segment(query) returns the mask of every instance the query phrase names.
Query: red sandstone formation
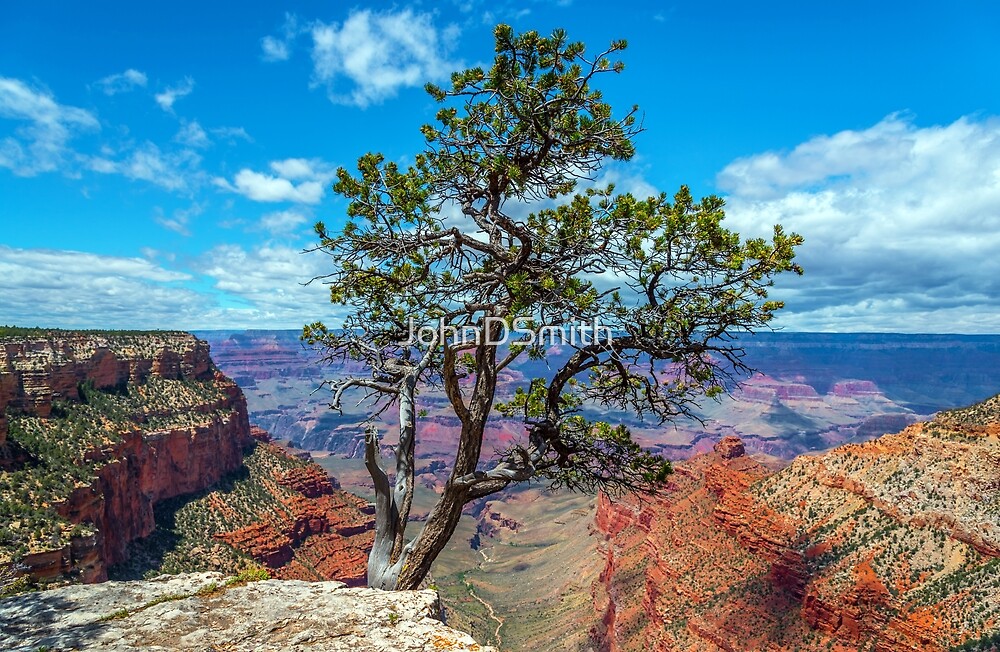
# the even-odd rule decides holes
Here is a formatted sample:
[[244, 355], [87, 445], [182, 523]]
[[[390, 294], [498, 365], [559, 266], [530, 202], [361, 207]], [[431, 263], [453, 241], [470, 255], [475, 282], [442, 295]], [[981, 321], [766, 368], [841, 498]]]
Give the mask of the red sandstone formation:
[[727, 436], [722, 438], [719, 442], [714, 445], [714, 450], [718, 455], [724, 459], [732, 459], [745, 455], [745, 448], [741, 439], [734, 436]]
[[[9, 407], [40, 416], [48, 416], [53, 400], [79, 400], [79, 384], [91, 380], [98, 389], [114, 387], [128, 381], [142, 383], [150, 374], [173, 380], [211, 378], [215, 371], [207, 344], [186, 333], [161, 333], [145, 335], [101, 335], [85, 333], [61, 332], [43, 336], [8, 338], [0, 341], [0, 414]], [[7, 433], [4, 427], [0, 432], [0, 439]]]
[[[240, 529], [216, 534], [217, 538], [252, 557], [272, 569], [274, 575], [282, 578], [311, 580], [336, 579], [354, 586], [364, 586], [367, 555], [372, 543], [374, 521], [364, 500], [340, 489], [335, 480], [329, 477], [318, 465], [310, 464], [281, 472], [270, 480], [287, 491], [273, 487], [270, 494], [278, 499], [276, 508], [257, 515], [260, 520]], [[288, 451], [276, 445], [265, 443], [267, 455], [293, 457]], [[264, 485], [270, 484], [269, 479], [263, 478]]]
[[[54, 401], [80, 401], [80, 386], [88, 381], [98, 389], [118, 389], [130, 382], [135, 396], [142, 396], [149, 378], [208, 384], [211, 392], [193, 393], [177, 388], [189, 401], [171, 413], [144, 407], [102, 441], [106, 443], [81, 450], [82, 458], [95, 466], [95, 478], [85, 486], [78, 486], [54, 506], [58, 514], [72, 524], [89, 523], [96, 527], [96, 534], [73, 536], [67, 545], [51, 550], [32, 550], [20, 559], [22, 571], [44, 581], [72, 576], [87, 582], [106, 580], [108, 567], [126, 559], [128, 542], [149, 536], [154, 530], [153, 506], [162, 500], [204, 490], [244, 464], [244, 455], [256, 445], [273, 459], [286, 459], [293, 463], [272, 463], [273, 475], [260, 479], [271, 510], [237, 512], [224, 495], [208, 493], [207, 504], [231, 520], [252, 519], [236, 530], [219, 533], [218, 538], [274, 569], [277, 576], [307, 579], [338, 579], [354, 584], [363, 584], [366, 555], [371, 543], [372, 518], [364, 501], [345, 492], [318, 466], [274, 444], [265, 430], [249, 426], [245, 398], [237, 386], [213, 366], [205, 343], [186, 334], [105, 335], [57, 332], [34, 338], [10, 338], [0, 341], [0, 416], [9, 408], [19, 415], [50, 416]], [[6, 450], [7, 419], [0, 420], [0, 450]], [[0, 454], [0, 463], [11, 467], [24, 461]], [[185, 424], [167, 428], [148, 426], [151, 422]], [[160, 383], [156, 392], [173, 391], [173, 386]], [[212, 398], [191, 402], [191, 397], [211, 394]]]
[[[1000, 629], [1000, 578], [995, 570], [1000, 554], [1000, 520], [990, 506], [1000, 500], [1000, 397], [987, 404], [860, 445], [848, 445], [821, 456], [800, 458], [775, 475], [743, 454], [741, 441], [726, 437], [713, 451], [678, 465], [664, 496], [655, 499], [599, 500], [595, 527], [607, 537], [605, 570], [594, 587], [594, 603], [601, 621], [593, 635], [602, 650], [806, 650], [943, 651]], [[865, 387], [845, 387], [842, 391], [864, 392]]]
[[[206, 344], [185, 333], [134, 335], [101, 335], [81, 333], [58, 333], [45, 336], [9, 339], [0, 342], [0, 415], [10, 409], [22, 414], [48, 416], [55, 400], [79, 401], [79, 385], [90, 380], [97, 389], [118, 387], [128, 382], [142, 384], [150, 375], [172, 380], [212, 380], [225, 398], [190, 408], [192, 426], [165, 430], [148, 430], [137, 421], [135, 428], [107, 447], [86, 452], [85, 459], [102, 463], [92, 484], [77, 488], [56, 507], [58, 513], [72, 523], [93, 523], [99, 530], [95, 536], [75, 538], [63, 548], [28, 554], [21, 561], [31, 575], [47, 579], [78, 572], [86, 582], [106, 579], [107, 566], [123, 560], [127, 543], [153, 532], [153, 505], [160, 500], [202, 489], [241, 465], [243, 448], [250, 442], [245, 399], [237, 386], [213, 367]], [[6, 436], [7, 420], [0, 422], [0, 443]]]

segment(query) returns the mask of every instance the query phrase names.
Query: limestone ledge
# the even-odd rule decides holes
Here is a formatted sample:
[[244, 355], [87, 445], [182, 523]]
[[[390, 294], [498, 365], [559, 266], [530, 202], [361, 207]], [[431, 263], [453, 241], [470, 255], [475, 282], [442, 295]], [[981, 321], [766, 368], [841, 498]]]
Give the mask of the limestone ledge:
[[387, 650], [420, 652], [441, 651], [496, 652], [493, 648], [477, 645], [469, 635], [449, 628], [442, 621], [438, 593], [431, 591], [386, 592], [372, 589], [348, 588], [341, 582], [308, 582], [292, 580], [269, 580], [227, 587], [223, 576], [215, 572], [158, 577], [152, 580], [69, 586], [0, 600], [0, 648], [14, 652], [34, 652], [40, 648], [90, 650], [110, 652], [224, 649], [234, 651], [325, 651], [381, 652]]

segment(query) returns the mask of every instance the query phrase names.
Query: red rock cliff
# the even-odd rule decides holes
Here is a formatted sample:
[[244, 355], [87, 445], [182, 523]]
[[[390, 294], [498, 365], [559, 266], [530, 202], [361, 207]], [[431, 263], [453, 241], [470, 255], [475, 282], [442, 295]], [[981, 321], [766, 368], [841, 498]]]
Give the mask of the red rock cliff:
[[1000, 631], [999, 519], [993, 506], [1000, 502], [1000, 397], [968, 411], [959, 411], [864, 444], [847, 445], [820, 456], [802, 457], [775, 475], [744, 455], [738, 441], [726, 439], [711, 452], [678, 465], [665, 494], [657, 499], [600, 500], [595, 525], [605, 536], [606, 567], [594, 589], [594, 605], [601, 622], [593, 634], [601, 650], [810, 650], [941, 651]]
[[202, 501], [208, 509], [227, 513], [225, 521], [231, 524], [212, 536], [249, 555], [272, 570], [272, 575], [287, 579], [320, 580], [335, 579], [353, 586], [365, 585], [367, 556], [374, 538], [374, 520], [364, 500], [339, 488], [323, 469], [306, 457], [296, 457], [286, 449], [269, 442], [260, 442], [246, 464], [255, 480], [265, 491], [252, 510], [242, 508], [239, 498], [215, 491]]
[[[74, 574], [89, 582], [106, 579], [107, 566], [123, 560], [128, 542], [153, 532], [153, 506], [161, 500], [207, 487], [241, 465], [244, 448], [251, 443], [245, 400], [238, 387], [214, 368], [205, 343], [185, 333], [109, 334], [54, 332], [39, 336], [0, 340], [0, 416], [0, 443], [9, 453], [0, 457], [10, 471], [20, 462], [6, 439], [10, 418], [33, 419], [43, 428], [50, 422], [54, 405], [81, 401], [80, 388], [90, 382], [97, 390], [132, 386], [137, 397], [150, 390], [149, 379], [157, 379], [156, 392], [178, 391], [176, 402], [146, 409], [141, 402], [124, 427], [120, 421], [106, 425], [107, 434], [87, 432], [89, 444], [80, 453], [80, 463], [92, 464], [96, 477], [54, 502], [57, 513], [72, 524], [88, 523], [96, 527], [96, 534], [73, 537], [69, 544], [52, 549], [40, 549], [35, 543], [21, 561], [29, 573], [44, 579]], [[203, 389], [204, 399], [188, 387], [196, 380]]]

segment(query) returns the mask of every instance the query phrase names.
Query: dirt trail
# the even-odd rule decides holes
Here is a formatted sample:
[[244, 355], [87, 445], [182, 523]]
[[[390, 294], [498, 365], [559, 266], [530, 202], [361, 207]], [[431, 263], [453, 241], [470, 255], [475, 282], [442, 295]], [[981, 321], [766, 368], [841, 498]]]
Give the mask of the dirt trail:
[[[496, 648], [502, 649], [502, 640], [500, 636], [500, 631], [504, 623], [503, 619], [497, 616], [492, 605], [481, 598], [477, 595], [471, 582], [463, 580], [471, 596], [486, 608], [491, 619], [497, 623], [494, 635], [496, 642]], [[483, 570], [484, 565], [492, 561], [487, 555], [485, 549], [480, 549], [478, 552], [482, 555], [483, 561], [478, 564], [480, 570]]]

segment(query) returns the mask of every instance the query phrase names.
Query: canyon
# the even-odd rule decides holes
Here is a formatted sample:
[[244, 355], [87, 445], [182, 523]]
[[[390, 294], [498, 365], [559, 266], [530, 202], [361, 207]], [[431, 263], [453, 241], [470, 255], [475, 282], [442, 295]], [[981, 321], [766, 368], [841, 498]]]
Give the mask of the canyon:
[[[0, 338], [0, 488], [3, 516], [0, 522], [0, 562], [13, 565], [19, 575], [41, 582], [66, 581], [101, 582], [117, 567], [131, 564], [131, 573], [156, 571], [171, 556], [199, 569], [235, 570], [253, 561], [271, 569], [276, 576], [312, 579], [342, 579], [354, 585], [361, 584], [372, 519], [365, 502], [344, 491], [306, 456], [275, 445], [264, 431], [250, 427], [245, 398], [238, 386], [214, 366], [207, 343], [185, 333], [79, 332], [49, 331]], [[183, 508], [200, 524], [193, 539], [190, 532], [160, 532], [164, 513], [174, 519]], [[142, 551], [144, 543], [159, 554], [154, 562]], [[236, 489], [253, 489], [252, 505]], [[200, 492], [205, 509], [192, 497]]]
[[[626, 414], [609, 415], [629, 425], [641, 442], [677, 461], [668, 500], [639, 502], [547, 492], [536, 488], [514, 491], [469, 510], [433, 570], [450, 620], [482, 642], [509, 650], [772, 649], [805, 649], [855, 650], [865, 636], [882, 650], [907, 648], [919, 635], [897, 648], [875, 636], [871, 625], [855, 637], [852, 623], [872, 613], [867, 568], [861, 561], [844, 562], [836, 581], [863, 587], [857, 592], [822, 596], [823, 576], [811, 581], [812, 563], [829, 542], [824, 539], [800, 567], [794, 541], [808, 533], [753, 492], [793, 459], [809, 460], [831, 448], [856, 445], [913, 427], [937, 411], [966, 405], [998, 391], [998, 382], [991, 370], [1000, 364], [1000, 336], [983, 336], [774, 333], [748, 339], [746, 362], [760, 372], [741, 381], [727, 400], [702, 403], [701, 423], [645, 424]], [[244, 385], [252, 415], [274, 429], [276, 436], [312, 450], [317, 461], [360, 496], [371, 496], [370, 481], [358, 458], [362, 413], [331, 414], [320, 380], [356, 370], [320, 365], [317, 354], [303, 347], [295, 331], [203, 332], [216, 351], [221, 345], [229, 352], [221, 364]], [[413, 515], [418, 519], [430, 509], [449, 461], [449, 415], [432, 391], [420, 397], [428, 411], [418, 435], [418, 489]], [[500, 392], [508, 392], [529, 377], [548, 374], [544, 364], [527, 363], [506, 369]], [[944, 530], [916, 527], [905, 541], [938, 556]], [[497, 419], [487, 444], [517, 438], [521, 424]], [[922, 581], [947, 596], [952, 576], [925, 569]], [[994, 625], [961, 626], [938, 641], [963, 640]], [[386, 449], [393, 442], [393, 416], [379, 421]], [[723, 594], [730, 600], [726, 618], [715, 618], [711, 605], [723, 605]], [[857, 548], [877, 553], [880, 544], [861, 538]], [[829, 486], [823, 501], [842, 500]], [[876, 556], [872, 567], [877, 576], [884, 560]], [[737, 528], [739, 517], [754, 525]], [[844, 515], [841, 530], [855, 517]], [[935, 476], [944, 487], [951, 480]], [[782, 566], [781, 554], [793, 560]]]
[[[1000, 398], [949, 412], [974, 391], [985, 395], [991, 379], [946, 361], [919, 380], [920, 365], [938, 360], [949, 346], [963, 365], [998, 357], [1000, 339], [935, 336], [829, 336], [792, 334], [752, 341], [747, 356], [762, 372], [744, 379], [728, 400], [702, 405], [703, 423], [661, 427], [620, 415], [643, 443], [678, 461], [662, 496], [653, 497], [592, 497], [527, 486], [470, 506], [431, 574], [449, 623], [502, 650], [875, 650], [945, 650], [989, 640], [1000, 628], [1000, 445]], [[0, 339], [0, 489], [3, 493], [0, 554], [26, 577], [58, 585], [68, 581], [133, 580], [116, 586], [143, 586], [160, 573], [216, 572], [215, 579], [257, 568], [298, 592], [297, 579], [361, 586], [372, 533], [371, 486], [358, 454], [361, 412], [331, 413], [319, 385], [323, 378], [351, 369], [326, 367], [289, 332], [208, 333], [209, 344], [184, 333], [52, 333]], [[425, 518], [446, 476], [455, 426], [432, 391], [425, 395], [413, 520]], [[497, 419], [488, 433], [487, 446], [498, 447], [520, 437], [521, 423]], [[505, 370], [503, 392], [546, 370], [529, 363]], [[181, 611], [195, 625], [208, 602], [194, 595]], [[119, 626], [89, 625], [109, 636], [127, 636], [132, 614]], [[381, 421], [384, 453], [392, 452], [394, 423]], [[968, 385], [936, 395], [933, 386], [945, 379]]]
[[[1000, 336], [786, 333], [761, 333], [745, 339], [746, 364], [759, 372], [730, 387], [731, 394], [719, 401], [704, 401], [694, 419], [670, 424], [646, 423], [625, 412], [610, 412], [602, 416], [628, 425], [640, 443], [675, 460], [710, 451], [714, 442], [727, 435], [741, 436], [749, 450], [789, 460], [798, 455], [891, 433], [941, 410], [967, 405], [995, 393], [1000, 387], [989, 370], [1000, 367]], [[300, 331], [200, 331], [196, 333], [211, 344], [215, 363], [240, 385], [247, 397], [251, 421], [299, 448], [359, 459], [362, 451], [364, 409], [350, 401], [341, 414], [329, 409], [330, 393], [320, 386], [324, 379], [366, 372], [350, 363], [323, 364], [320, 352], [308, 348], [299, 340]], [[442, 392], [429, 388], [421, 393], [420, 408], [426, 411], [418, 431], [418, 453], [424, 465], [447, 461], [454, 453], [457, 423]], [[534, 377], [546, 377], [566, 352], [552, 346], [546, 360], [519, 360], [504, 370], [499, 379], [498, 401]], [[523, 437], [523, 423], [496, 415], [486, 433], [486, 446], [493, 451]], [[380, 430], [386, 454], [398, 436], [398, 425], [391, 410], [380, 417]]]
[[606, 563], [594, 588], [594, 605], [600, 619], [593, 632], [601, 650], [808, 650], [943, 651], [995, 635], [1000, 629], [1000, 396], [970, 408], [943, 413], [935, 419], [865, 443], [844, 445], [822, 455], [802, 456], [777, 473], [748, 456], [739, 438], [724, 438], [709, 452], [679, 464], [663, 496], [643, 500], [599, 498], [595, 525], [607, 537], [602, 547]]

